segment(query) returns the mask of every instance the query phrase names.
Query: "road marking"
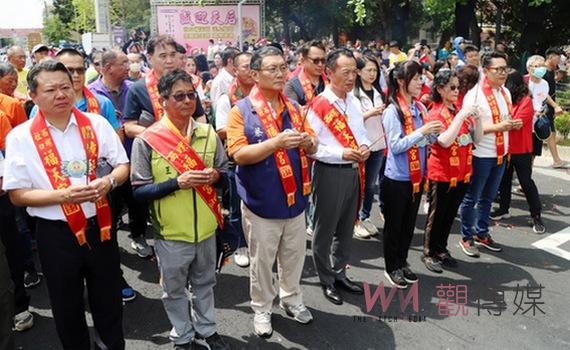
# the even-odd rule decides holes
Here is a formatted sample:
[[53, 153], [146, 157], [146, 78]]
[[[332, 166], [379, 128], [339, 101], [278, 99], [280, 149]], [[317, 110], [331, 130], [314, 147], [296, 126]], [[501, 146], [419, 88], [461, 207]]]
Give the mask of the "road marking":
[[552, 254], [570, 261], [570, 252], [558, 247], [570, 240], [570, 226], [564, 229], [532, 244], [532, 245], [536, 247]]
[[544, 175], [566, 181], [570, 181], [569, 170], [570, 169], [554, 169], [550, 167], [544, 167], [535, 165], [533, 168], [533, 172], [539, 174]]

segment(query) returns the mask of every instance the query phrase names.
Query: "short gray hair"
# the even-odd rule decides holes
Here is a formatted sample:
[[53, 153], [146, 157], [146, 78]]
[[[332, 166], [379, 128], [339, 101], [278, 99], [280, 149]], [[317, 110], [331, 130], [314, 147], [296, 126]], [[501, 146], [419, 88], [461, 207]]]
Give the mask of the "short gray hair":
[[11, 64], [5, 63], [0, 63], [0, 78], [3, 78], [4, 76], [11, 75], [17, 75], [17, 71]]
[[531, 65], [534, 65], [539, 62], [545, 63], [545, 59], [543, 56], [539, 55], [533, 55], [528, 58], [526, 62], [526, 67], [528, 71]]

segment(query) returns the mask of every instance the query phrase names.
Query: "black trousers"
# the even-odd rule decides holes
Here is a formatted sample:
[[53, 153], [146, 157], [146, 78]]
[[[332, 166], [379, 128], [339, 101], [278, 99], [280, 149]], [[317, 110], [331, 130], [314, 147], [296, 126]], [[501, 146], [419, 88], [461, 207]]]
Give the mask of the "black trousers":
[[6, 256], [12, 280], [14, 284], [14, 310], [15, 314], [28, 310], [30, 300], [30, 296], [28, 295], [24, 286], [24, 278], [26, 251], [25, 250], [25, 237], [18, 231], [15, 218], [15, 209], [9, 199], [8, 195], [4, 195], [0, 197], [0, 238], [6, 250]]
[[125, 204], [128, 209], [129, 221], [130, 237], [133, 238], [144, 237], [147, 227], [147, 223], [149, 215], [148, 209], [148, 205], [146, 202], [134, 200], [132, 186], [129, 179], [123, 184], [112, 191], [110, 195], [110, 203], [112, 215], [113, 232], [117, 230], [117, 225], [119, 217]]
[[[12, 330], [14, 311], [14, 286], [11, 278], [10, 271], [6, 257], [6, 252], [1, 240], [0, 241], [0, 350], [14, 350], [14, 335]], [[4, 224], [3, 219], [0, 224]]]
[[40, 260], [43, 268], [57, 331], [64, 349], [90, 349], [89, 333], [85, 317], [84, 292], [85, 284], [87, 289], [89, 307], [92, 314], [96, 331], [108, 350], [125, 349], [122, 324], [122, 303], [120, 283], [119, 253], [116, 238], [116, 233], [112, 233], [112, 239], [101, 243], [99, 228], [94, 218], [88, 220], [86, 234], [89, 247], [80, 245], [66, 222], [38, 219], [36, 233]]
[[462, 182], [458, 182], [456, 187], [449, 189], [449, 182], [444, 182], [430, 181], [429, 186], [429, 195], [428, 197], [429, 207], [424, 234], [424, 255], [432, 257], [442, 253], [447, 253], [447, 243], [450, 232], [459, 207], [467, 190], [469, 185]]
[[420, 191], [412, 196], [413, 188], [411, 181], [396, 181], [385, 177], [382, 183], [382, 190], [385, 204], [384, 211], [385, 224], [383, 235], [383, 245], [386, 271], [390, 273], [407, 265], [408, 252], [413, 236], [418, 211], [423, 190], [423, 182], [420, 186]]
[[511, 192], [513, 173], [516, 169], [517, 176], [526, 198], [529, 208], [530, 213], [532, 217], [540, 217], [541, 213], [541, 204], [538, 190], [535, 183], [532, 178], [532, 154], [513, 154], [503, 175], [500, 187], [500, 209], [507, 211], [509, 210], [512, 195]]

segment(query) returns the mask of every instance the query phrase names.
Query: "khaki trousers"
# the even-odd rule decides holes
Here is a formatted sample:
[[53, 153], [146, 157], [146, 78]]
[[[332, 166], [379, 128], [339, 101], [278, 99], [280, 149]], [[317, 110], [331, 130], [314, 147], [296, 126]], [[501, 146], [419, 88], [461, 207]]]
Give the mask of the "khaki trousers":
[[300, 282], [306, 254], [306, 240], [305, 235], [306, 223], [304, 213], [289, 219], [267, 219], [257, 216], [242, 203], [241, 207], [244, 232], [250, 252], [250, 293], [252, 310], [257, 313], [271, 312], [273, 301], [277, 294], [275, 277], [272, 270], [275, 261], [277, 258], [279, 291], [279, 298], [285, 303], [293, 305], [302, 304], [302, 295], [300, 287]]

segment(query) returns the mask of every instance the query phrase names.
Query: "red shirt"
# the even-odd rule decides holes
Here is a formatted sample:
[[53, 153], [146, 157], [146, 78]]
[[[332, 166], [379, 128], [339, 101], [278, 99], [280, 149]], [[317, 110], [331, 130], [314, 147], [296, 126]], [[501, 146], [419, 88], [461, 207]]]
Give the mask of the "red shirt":
[[517, 104], [513, 106], [512, 115], [513, 119], [520, 119], [523, 121], [523, 125], [521, 129], [509, 131], [509, 152], [512, 154], [525, 154], [532, 153], [533, 149], [533, 142], [532, 138], [533, 128], [533, 122], [534, 110], [531, 97], [529, 96], [524, 96]]
[[[448, 149], [443, 147], [437, 142], [431, 146], [431, 153], [428, 162], [428, 179], [440, 182], [451, 182], [452, 175], [450, 163], [451, 153], [451, 145]], [[459, 158], [459, 171], [456, 173], [458, 182], [463, 182], [466, 175], [472, 172], [471, 157], [469, 153], [469, 144], [463, 146], [459, 145], [457, 157]], [[435, 103], [428, 116], [429, 121], [437, 120], [442, 122], [446, 130], [449, 126], [445, 118], [441, 112], [443, 105], [439, 103]], [[469, 120], [473, 122], [470, 117], [469, 119], [464, 122], [459, 131], [458, 136], [454, 142], [458, 142], [458, 138], [462, 135], [470, 135], [469, 128]]]

